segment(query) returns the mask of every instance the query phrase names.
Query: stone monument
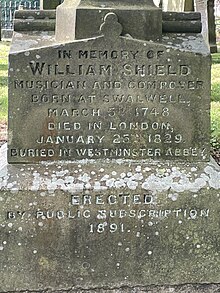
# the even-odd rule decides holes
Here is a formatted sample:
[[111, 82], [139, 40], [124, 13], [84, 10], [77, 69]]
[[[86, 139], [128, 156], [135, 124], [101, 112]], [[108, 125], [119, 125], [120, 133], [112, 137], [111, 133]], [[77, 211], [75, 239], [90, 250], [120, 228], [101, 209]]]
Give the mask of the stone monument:
[[[201, 35], [201, 19], [199, 13], [164, 13], [149, 0], [99, 1], [82, 0], [80, 4], [67, 14], [61, 31], [57, 24], [55, 33], [55, 14], [51, 11], [18, 11], [15, 16], [15, 29], [9, 59], [9, 129], [8, 148], [1, 148], [0, 185], [0, 218], [1, 236], [0, 249], [2, 269], [0, 284], [0, 292], [18, 291], [45, 292], [130, 292], [214, 292], [220, 288], [219, 222], [220, 202], [220, 169], [210, 157], [209, 143], [210, 121], [210, 57], [209, 50]], [[71, 4], [68, 0], [57, 9], [62, 13]], [[74, 15], [76, 27], [65, 25], [73, 22]], [[60, 37], [64, 31], [71, 38]]]

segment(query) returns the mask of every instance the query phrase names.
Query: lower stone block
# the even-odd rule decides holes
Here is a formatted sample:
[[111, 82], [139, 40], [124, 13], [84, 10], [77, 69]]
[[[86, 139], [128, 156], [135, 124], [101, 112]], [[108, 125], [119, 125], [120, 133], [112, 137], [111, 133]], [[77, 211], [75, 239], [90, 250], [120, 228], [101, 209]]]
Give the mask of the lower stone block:
[[[213, 161], [209, 163], [172, 164], [168, 162], [152, 162], [93, 161], [46, 163], [35, 165], [6, 165], [6, 150], [4, 146], [1, 150], [1, 158], [0, 179], [0, 188], [1, 214], [0, 223], [1, 235], [0, 250], [2, 270], [0, 284], [0, 292], [30, 290], [44, 292], [47, 288], [53, 291], [92, 292], [217, 292], [219, 286], [210, 284], [220, 283], [220, 231], [219, 227], [220, 201], [220, 169]], [[194, 284], [187, 287], [181, 284]]]

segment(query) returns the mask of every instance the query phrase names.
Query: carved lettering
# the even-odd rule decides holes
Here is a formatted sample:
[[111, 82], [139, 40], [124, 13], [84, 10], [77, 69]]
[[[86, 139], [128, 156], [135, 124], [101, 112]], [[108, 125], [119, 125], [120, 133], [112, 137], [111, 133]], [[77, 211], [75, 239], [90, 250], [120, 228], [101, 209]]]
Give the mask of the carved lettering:
[[169, 64], [165, 65], [156, 64], [148, 65], [144, 64], [138, 65], [132, 65], [127, 63], [123, 65], [122, 75], [125, 76], [166, 76], [164, 75], [170, 76], [174, 76], [172, 75], [179, 76], [187, 76], [192, 73], [191, 72], [191, 68], [189, 66], [185, 65], [179, 65], [177, 66]]
[[95, 50], [79, 50], [79, 54], [78, 55], [79, 59], [107, 59], [123, 59], [136, 59], [138, 55], [139, 51], [118, 51], [114, 50], [110, 51], [106, 50], [105, 51]]
[[87, 65], [79, 64], [78, 66], [74, 66], [70, 64], [61, 65], [57, 64], [47, 64], [43, 62], [42, 63], [38, 62], [31, 62], [29, 63], [31, 71], [34, 76], [39, 75], [53, 75], [55, 76], [60, 75], [64, 76], [62, 75], [69, 76], [67, 75], [92, 76], [101, 75], [108, 76], [112, 75], [112, 69], [113, 71], [112, 65]]
[[90, 116], [95, 117], [99, 117], [101, 114], [101, 109], [93, 109], [85, 108], [78, 110], [80, 109], [70, 109], [70, 110], [65, 108], [61, 109], [57, 109], [57, 108], [55, 109], [48, 109], [48, 117], [58, 117], [56, 116], [63, 117], [86, 117]]

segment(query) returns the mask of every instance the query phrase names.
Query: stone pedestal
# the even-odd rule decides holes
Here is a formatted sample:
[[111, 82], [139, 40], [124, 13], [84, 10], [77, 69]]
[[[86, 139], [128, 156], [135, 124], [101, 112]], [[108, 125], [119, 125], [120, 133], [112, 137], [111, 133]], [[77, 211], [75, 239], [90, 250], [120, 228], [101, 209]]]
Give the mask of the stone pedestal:
[[2, 270], [0, 292], [29, 290], [42, 292], [49, 287], [51, 291], [82, 290], [108, 292], [129, 292], [139, 286], [143, 286], [140, 292], [149, 292], [146, 286], [152, 286], [152, 292], [166, 292], [158, 289], [165, 284], [184, 289], [184, 284], [220, 283], [220, 259], [219, 255], [220, 169], [213, 161], [206, 163], [178, 163], [151, 161], [128, 163], [120, 161], [111, 162], [107, 160], [91, 162], [81, 161], [69, 163], [60, 162], [25, 165], [6, 165], [6, 147], [1, 150], [0, 186], [1, 216], [0, 220], [1, 230], [1, 242], [0, 247]]

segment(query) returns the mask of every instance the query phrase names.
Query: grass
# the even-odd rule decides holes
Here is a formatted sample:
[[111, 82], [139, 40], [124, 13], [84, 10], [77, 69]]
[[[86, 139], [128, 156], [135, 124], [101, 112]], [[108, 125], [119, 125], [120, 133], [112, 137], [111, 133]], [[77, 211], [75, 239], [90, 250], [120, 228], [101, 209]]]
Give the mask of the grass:
[[212, 67], [212, 85], [211, 90], [212, 88], [211, 100], [214, 102], [220, 102], [220, 61], [219, 59], [219, 64], [213, 64]]
[[217, 53], [212, 55], [212, 93], [211, 100], [214, 102], [220, 102], [220, 53]]
[[0, 45], [0, 121], [1, 123], [5, 123], [7, 120], [7, 114], [8, 102], [7, 95], [8, 97], [7, 88], [7, 81], [8, 83], [7, 77], [8, 73], [7, 71], [8, 65], [7, 58], [9, 50], [10, 44], [9, 42], [1, 42]]
[[[211, 101], [212, 99], [211, 108], [211, 132], [212, 130], [211, 139], [211, 144], [214, 149], [220, 149], [220, 53], [216, 53], [218, 54], [213, 54], [212, 59], [213, 64], [212, 67], [212, 90]], [[0, 42], [0, 123], [7, 123], [7, 110], [8, 106], [7, 91], [7, 71], [8, 65], [7, 58], [9, 50], [10, 42]]]
[[220, 150], [220, 102], [212, 102], [211, 105], [211, 141], [212, 148], [216, 150]]
[[[212, 55], [212, 77], [211, 84], [212, 82], [211, 91], [211, 141], [211, 145], [214, 150], [220, 150], [220, 53], [217, 53]], [[218, 47], [220, 46], [220, 43], [217, 43]], [[218, 34], [218, 40], [220, 36]], [[220, 19], [219, 22], [220, 24]]]

